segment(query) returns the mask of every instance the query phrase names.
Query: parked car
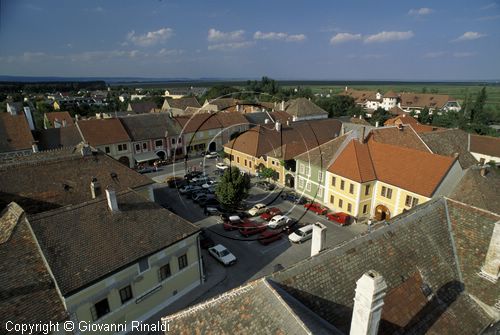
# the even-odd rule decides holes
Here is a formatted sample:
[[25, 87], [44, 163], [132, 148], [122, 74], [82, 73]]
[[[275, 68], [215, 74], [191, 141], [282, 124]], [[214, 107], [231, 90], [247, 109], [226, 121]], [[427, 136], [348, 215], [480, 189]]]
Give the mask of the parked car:
[[281, 194], [281, 198], [290, 202], [297, 204], [304, 204], [308, 201], [304, 198], [306, 197], [301, 197], [301, 196], [292, 192], [285, 192]]
[[220, 244], [219, 244], [208, 249], [209, 254], [212, 256], [221, 263], [226, 266], [232, 265], [232, 264], [236, 263], [237, 259], [236, 258], [227, 248]]
[[260, 215], [260, 218], [266, 221], [272, 220], [271, 219], [272, 217], [282, 214], [281, 210], [279, 208], [275, 207], [271, 207], [266, 210], [266, 212]]
[[197, 203], [203, 200], [204, 201], [208, 200], [209, 199], [215, 199], [215, 195], [207, 193], [199, 193], [194, 199], [193, 197], [193, 201]]
[[281, 239], [282, 233], [282, 231], [280, 230], [266, 230], [259, 235], [259, 242], [264, 245], [267, 245], [277, 240]]
[[189, 185], [185, 185], [179, 189], [179, 192], [182, 194], [188, 194], [192, 192], [197, 190], [201, 190], [202, 188], [199, 186]]
[[297, 243], [301, 243], [307, 240], [312, 238], [313, 229], [313, 225], [307, 225], [296, 230], [296, 231], [289, 235], [289, 238], [290, 242]]
[[[215, 197], [210, 197], [206, 199], [202, 199], [198, 200], [198, 204], [203, 208], [210, 206], [214, 207], [215, 206], [220, 206], [220, 204], [216, 197], [214, 196]], [[214, 194], [209, 194], [212, 195]]]
[[223, 171], [229, 168], [229, 166], [224, 163], [220, 162], [216, 164], [216, 168]]
[[168, 187], [173, 188], [180, 188], [186, 185], [186, 181], [182, 177], [176, 176], [170, 176], [166, 178], [165, 181]]
[[222, 223], [223, 225], [223, 229], [226, 230], [232, 230], [239, 229], [239, 227], [245, 222], [237, 215], [232, 215], [227, 218], [228, 219], [223, 219]]
[[214, 246], [215, 244], [213, 240], [208, 234], [205, 228], [200, 231], [200, 247], [204, 249], [207, 249]]
[[351, 220], [351, 216], [348, 214], [342, 212], [336, 213], [330, 212], [332, 213], [327, 213], [326, 216], [328, 220], [333, 221], [341, 225], [346, 225], [350, 224]]
[[267, 191], [271, 191], [275, 189], [276, 187], [275, 185], [266, 181], [256, 182], [256, 186]]
[[200, 176], [195, 177], [191, 179], [191, 183], [202, 183], [199, 185], [201, 185], [210, 181], [211, 180], [208, 176], [204, 175], [200, 175]]
[[326, 214], [327, 211], [328, 210], [317, 203], [307, 203], [303, 206], [307, 209], [319, 215], [323, 215]]
[[269, 228], [274, 229], [286, 226], [289, 219], [290, 218], [284, 215], [277, 215], [273, 217], [267, 225]]
[[262, 203], [259, 203], [255, 205], [250, 209], [249, 208], [248, 213], [250, 216], [254, 216], [259, 215], [265, 212], [267, 208], [267, 206], [266, 205]]
[[244, 236], [245, 237], [263, 232], [267, 229], [267, 225], [262, 223], [246, 220], [240, 225], [239, 230], [240, 234]]
[[203, 172], [201, 171], [192, 171], [190, 172], [186, 174], [185, 173], [184, 179], [188, 180], [192, 180], [191, 179], [199, 176], [203, 174]]
[[218, 182], [214, 180], [209, 179], [207, 182], [201, 185], [204, 188], [208, 188], [206, 189], [213, 187], [215, 187]]
[[216, 205], [206, 205], [206, 206], [204, 209], [204, 214], [207, 216], [217, 215], [221, 215], [224, 211], [220, 206]]
[[218, 157], [218, 153], [216, 152], [209, 152], [205, 154], [205, 158], [216, 158]]
[[137, 172], [139, 172], [141, 174], [150, 173], [155, 171], [154, 167], [148, 166], [144, 166], [146, 167], [142, 167], [138, 169], [137, 168]]

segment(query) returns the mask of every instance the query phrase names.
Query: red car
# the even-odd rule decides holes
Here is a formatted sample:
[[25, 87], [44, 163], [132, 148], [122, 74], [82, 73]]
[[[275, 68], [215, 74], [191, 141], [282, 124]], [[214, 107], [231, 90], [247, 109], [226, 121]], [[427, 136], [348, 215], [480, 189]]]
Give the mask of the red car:
[[276, 207], [271, 207], [273, 208], [270, 208], [264, 213], [260, 215], [260, 218], [266, 221], [269, 221], [273, 216], [277, 215], [281, 215], [282, 213], [280, 209]]
[[281, 238], [282, 234], [281, 235], [282, 231], [281, 229], [276, 229], [278, 230], [269, 230], [262, 232], [259, 236], [259, 242], [264, 245], [267, 245]]
[[327, 219], [331, 221], [333, 221], [341, 225], [347, 225], [349, 224], [351, 220], [351, 216], [347, 214], [342, 212], [336, 213], [331, 212], [331, 213], [326, 214]]
[[239, 227], [239, 231], [243, 236], [248, 237], [248, 236], [260, 233], [266, 230], [268, 225], [251, 221], [247, 221], [242, 223]]
[[327, 210], [326, 208], [320, 207], [322, 206], [316, 203], [307, 203], [303, 206], [307, 209], [319, 215], [323, 215], [326, 214]]
[[233, 230], [239, 229], [245, 221], [246, 220], [242, 220], [239, 216], [235, 215], [233, 216], [231, 216], [223, 221], [223, 229], [228, 231]]

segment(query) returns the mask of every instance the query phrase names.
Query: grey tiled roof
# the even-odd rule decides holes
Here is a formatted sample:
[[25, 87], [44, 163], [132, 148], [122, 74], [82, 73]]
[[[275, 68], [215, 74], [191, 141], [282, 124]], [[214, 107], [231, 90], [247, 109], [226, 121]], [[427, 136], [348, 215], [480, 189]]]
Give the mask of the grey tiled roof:
[[107, 200], [102, 198], [75, 205], [69, 206], [32, 216], [30, 220], [31, 225], [63, 295], [67, 295], [97, 281], [126, 266], [136, 262], [143, 257], [159, 251], [197, 232], [199, 228], [167, 210], [132, 191], [125, 191], [117, 194], [119, 212], [112, 212], [108, 207]]
[[8, 320], [20, 324], [29, 324], [55, 322], [66, 320], [67, 316], [62, 302], [56, 290], [55, 284], [52, 279], [39, 251], [36, 241], [31, 232], [25, 215], [20, 207], [13, 202], [0, 215], [0, 265], [0, 280], [1, 284], [0, 295], [0, 320], [2, 324], [0, 334], [7, 334], [3, 324]]
[[473, 206], [489, 210], [493, 212], [500, 213], [500, 173], [495, 170], [488, 169], [488, 171], [485, 176], [481, 176], [481, 168], [474, 166], [469, 168], [449, 197], [455, 200], [466, 203]]
[[319, 318], [298, 301], [266, 279], [260, 279], [228, 292], [217, 298], [195, 306], [189, 309], [162, 319], [169, 322], [170, 327], [169, 334], [260, 334], [264, 335], [285, 334], [290, 335], [313, 334], [323, 335], [332, 334], [341, 334], [335, 328]]
[[15, 161], [0, 163], [0, 208], [13, 201], [17, 203], [28, 213], [37, 213], [71, 204], [78, 204], [92, 199], [90, 189], [92, 178], [97, 178], [103, 191], [108, 185], [118, 191], [130, 188], [135, 188], [151, 184], [152, 180], [130, 169], [124, 165], [100, 152], [95, 152], [95, 155], [83, 156], [77, 149], [62, 149], [58, 150], [41, 152], [17, 159]]
[[307, 98], [299, 98], [288, 101], [285, 105], [285, 110], [288, 114], [299, 117], [307, 116], [322, 115], [327, 115], [328, 113], [320, 107], [315, 104]]
[[132, 115], [120, 118], [125, 128], [132, 139], [134, 141], [165, 138], [166, 136], [172, 136], [179, 135], [182, 129], [177, 123], [172, 121], [167, 113], [151, 113], [147, 114]]
[[73, 125], [60, 128], [52, 128], [40, 130], [39, 137], [39, 142], [38, 144], [39, 150], [50, 150], [62, 148], [67, 147], [73, 147], [80, 143], [82, 140], [81, 136], [76, 126]]
[[468, 134], [462, 130], [456, 129], [448, 129], [446, 130], [442, 130], [431, 132], [421, 133], [420, 136], [422, 139], [433, 152], [441, 155], [452, 156], [456, 153], [459, 153], [458, 159], [462, 168], [466, 169], [467, 168], [478, 163], [477, 161], [468, 150]]

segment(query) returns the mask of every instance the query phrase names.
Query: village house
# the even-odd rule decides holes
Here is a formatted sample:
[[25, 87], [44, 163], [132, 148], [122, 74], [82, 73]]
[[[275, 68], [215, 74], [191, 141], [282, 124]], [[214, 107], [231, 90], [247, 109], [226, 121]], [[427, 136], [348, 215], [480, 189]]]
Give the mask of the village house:
[[280, 110], [285, 112], [291, 116], [291, 121], [293, 122], [311, 120], [325, 119], [328, 118], [328, 113], [321, 108], [315, 104], [309, 99], [305, 98], [299, 98], [280, 103], [279, 106]]
[[13, 158], [19, 156], [28, 155], [34, 152], [38, 151], [38, 147], [34, 139], [27, 119], [21, 110], [20, 114], [0, 113], [0, 158], [6, 158], [10, 157]]
[[188, 114], [193, 114], [185, 111], [189, 108], [190, 111], [199, 109], [201, 106], [198, 101], [195, 97], [180, 97], [175, 99], [171, 98], [166, 98], [160, 110], [163, 112], [171, 113], [172, 116], [176, 116]]
[[58, 128], [75, 125], [74, 124], [73, 119], [69, 113], [69, 112], [66, 111], [62, 112], [56, 112], [44, 113], [44, 127], [45, 129], [54, 128]]
[[[203, 333], [208, 331], [219, 334], [238, 332], [244, 334], [262, 333], [262, 329], [268, 329], [274, 334], [388, 334], [401, 333], [469, 335], [481, 333], [500, 319], [498, 300], [500, 296], [499, 272], [497, 258], [500, 242], [500, 215], [453, 200], [441, 198], [430, 201], [387, 222], [373, 225], [371, 231], [332, 248], [326, 248], [321, 237], [326, 228], [318, 224], [314, 225], [313, 241], [316, 245], [310, 257], [265, 277], [244, 284], [214, 298], [162, 318], [170, 326], [168, 334]], [[245, 311], [243, 320], [241, 310]]]
[[460, 180], [464, 173], [456, 157], [447, 157], [434, 154], [410, 127], [399, 126], [390, 128], [374, 129], [366, 136], [354, 131], [344, 135], [297, 157], [297, 179], [296, 190], [303, 193], [314, 201], [324, 205], [335, 212], [344, 212], [361, 221], [370, 219], [385, 220], [412, 208], [433, 198], [449, 194]]
[[128, 167], [134, 167], [133, 151], [131, 140], [127, 132], [118, 118], [109, 118], [107, 119], [99, 119], [77, 120], [76, 125], [81, 135], [83, 141], [95, 148], [100, 150], [109, 155]]
[[497, 165], [500, 165], [500, 138], [496, 137], [484, 136], [472, 134], [468, 134], [469, 137], [468, 142], [468, 150], [481, 164], [493, 162]]
[[155, 103], [151, 101], [140, 101], [138, 102], [129, 102], [126, 111], [132, 113], [137, 114], [141, 114], [153, 112], [157, 110], [157, 107]]
[[182, 129], [182, 140], [186, 148], [186, 154], [193, 155], [197, 155], [207, 151], [211, 152], [220, 151], [222, 148], [222, 137], [221, 135], [223, 128], [215, 114], [209, 113], [202, 113], [189, 116], [180, 116], [172, 118], [169, 122], [176, 122]]
[[55, 128], [42, 129], [37, 132], [38, 148], [41, 151], [47, 150], [51, 150], [63, 148], [74, 147], [83, 141], [80, 133], [75, 124], [63, 127]]

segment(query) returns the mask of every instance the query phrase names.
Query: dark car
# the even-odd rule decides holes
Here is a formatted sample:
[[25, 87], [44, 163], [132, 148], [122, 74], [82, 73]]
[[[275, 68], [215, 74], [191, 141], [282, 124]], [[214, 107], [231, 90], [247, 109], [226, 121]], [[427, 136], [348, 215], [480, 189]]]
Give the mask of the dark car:
[[267, 245], [277, 240], [281, 239], [282, 233], [282, 229], [277, 229], [279, 230], [267, 230], [263, 232], [259, 235], [259, 242], [264, 245]]
[[201, 248], [206, 249], [207, 249], [214, 246], [215, 244], [211, 237], [210, 237], [205, 229], [202, 229], [200, 232], [200, 244]]
[[281, 198], [290, 202], [297, 204], [304, 204], [308, 201], [305, 198], [292, 192], [286, 192], [281, 194]]
[[184, 179], [189, 180], [190, 180], [203, 174], [203, 172], [201, 171], [192, 171], [188, 173], [184, 176]]
[[225, 211], [218, 205], [207, 205], [204, 209], [204, 214], [207, 216], [216, 215], [220, 215]]
[[256, 186], [262, 189], [267, 191], [271, 191], [275, 189], [276, 187], [275, 185], [266, 181], [256, 182]]

